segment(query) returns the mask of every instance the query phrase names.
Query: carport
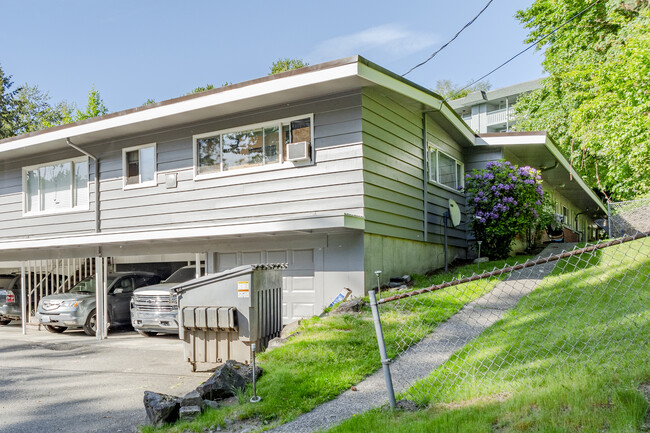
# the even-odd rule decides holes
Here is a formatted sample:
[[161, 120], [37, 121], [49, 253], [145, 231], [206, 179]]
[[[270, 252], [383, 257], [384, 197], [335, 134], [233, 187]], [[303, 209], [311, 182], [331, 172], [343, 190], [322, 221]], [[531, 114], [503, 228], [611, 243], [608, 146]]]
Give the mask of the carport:
[[[22, 305], [23, 333], [27, 333], [27, 324], [30, 318], [30, 289], [29, 276], [35, 268], [35, 262], [44, 268], [52, 269], [70, 263], [65, 273], [70, 274], [79, 266], [84, 269], [84, 275], [94, 275], [96, 281], [97, 339], [107, 339], [107, 274], [116, 268], [116, 263], [131, 263], [137, 267], [138, 257], [150, 257], [158, 255], [192, 257], [200, 273], [200, 263], [204, 261], [206, 272], [217, 272], [237, 265], [270, 262], [290, 263], [284, 277], [283, 314], [286, 323], [297, 317], [304, 317], [318, 314], [320, 307], [330, 300], [331, 295], [322, 288], [337, 276], [341, 266], [346, 266], [349, 271], [354, 271], [363, 264], [350, 263], [343, 255], [334, 269], [329, 269], [324, 258], [327, 251], [340, 255], [340, 251], [352, 248], [363, 248], [362, 236], [358, 230], [345, 228], [345, 217], [332, 217], [325, 221], [319, 221], [324, 227], [319, 230], [300, 228], [300, 221], [286, 221], [287, 230], [259, 232], [259, 224], [254, 224], [234, 230], [232, 226], [195, 229], [156, 230], [133, 233], [92, 233], [69, 236], [33, 239], [8, 240], [0, 244], [0, 269], [9, 260], [20, 269], [22, 285], [21, 301]], [[50, 287], [44, 294], [52, 293], [55, 288]], [[277, 230], [281, 224], [276, 223], [271, 224]]]

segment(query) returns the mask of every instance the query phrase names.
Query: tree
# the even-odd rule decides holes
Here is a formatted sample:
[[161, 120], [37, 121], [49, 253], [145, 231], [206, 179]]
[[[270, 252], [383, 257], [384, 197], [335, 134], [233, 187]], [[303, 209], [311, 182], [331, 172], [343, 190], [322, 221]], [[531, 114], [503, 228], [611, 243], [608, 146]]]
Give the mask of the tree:
[[434, 91], [448, 100], [458, 99], [466, 96], [470, 93], [477, 91], [487, 91], [493, 86], [487, 81], [480, 81], [471, 86], [461, 86], [454, 83], [450, 80], [444, 79], [446, 80], [437, 80]]
[[16, 135], [32, 132], [54, 126], [72, 122], [75, 107], [63, 101], [54, 106], [50, 105], [50, 97], [48, 92], [43, 92], [36, 86], [31, 86], [25, 83], [16, 94], [16, 106], [15, 110], [16, 118], [16, 127], [14, 131]]
[[93, 86], [89, 92], [88, 97], [87, 105], [85, 110], [81, 111], [77, 109], [74, 117], [74, 121], [78, 121], [103, 115], [108, 113], [108, 110], [104, 104], [99, 91]]
[[[521, 98], [516, 105], [518, 116], [517, 130], [550, 130], [560, 147], [582, 173], [589, 185], [616, 200], [630, 199], [650, 193], [650, 31], [650, 13], [648, 0], [610, 0], [599, 2], [544, 42], [544, 67], [550, 75], [544, 80], [541, 88]], [[530, 8], [518, 12], [517, 16], [530, 31], [528, 42], [534, 41], [582, 10], [593, 2], [584, 0], [535, 0]]]
[[291, 70], [299, 69], [310, 65], [301, 59], [281, 58], [271, 64], [270, 71], [268, 75], [272, 75]]
[[475, 170], [465, 176], [465, 185], [462, 189], [468, 196], [468, 205], [470, 218], [470, 226], [477, 240], [482, 241], [482, 249], [488, 256], [498, 259], [507, 257], [511, 250], [511, 246], [517, 234], [523, 235], [538, 227], [541, 219], [545, 225], [548, 219], [541, 213], [548, 207], [544, 206], [544, 192], [541, 185], [541, 176], [534, 168], [517, 166], [502, 160], [488, 163], [485, 169]]
[[11, 75], [5, 75], [0, 64], [0, 139], [6, 138], [16, 135], [18, 121], [16, 109], [19, 103], [16, 99], [16, 96], [20, 89], [12, 89], [13, 83]]

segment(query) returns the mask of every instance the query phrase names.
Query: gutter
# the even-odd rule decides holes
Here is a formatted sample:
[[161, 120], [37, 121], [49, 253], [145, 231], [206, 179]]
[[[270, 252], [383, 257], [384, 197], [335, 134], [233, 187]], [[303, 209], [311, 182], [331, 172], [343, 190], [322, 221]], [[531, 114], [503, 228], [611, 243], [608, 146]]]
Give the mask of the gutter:
[[101, 233], [100, 218], [99, 181], [99, 162], [98, 158], [86, 151], [80, 148], [71, 142], [70, 137], [66, 138], [66, 142], [69, 146], [82, 153], [90, 158], [94, 160], [95, 170], [95, 222], [95, 233]]

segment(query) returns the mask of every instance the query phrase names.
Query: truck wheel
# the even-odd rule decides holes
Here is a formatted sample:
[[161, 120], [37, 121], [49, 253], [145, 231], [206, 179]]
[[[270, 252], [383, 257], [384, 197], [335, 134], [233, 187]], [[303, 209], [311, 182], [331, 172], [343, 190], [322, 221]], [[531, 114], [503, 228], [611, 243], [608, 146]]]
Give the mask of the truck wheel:
[[47, 331], [51, 332], [52, 333], [62, 333], [68, 328], [66, 327], [50, 325], [44, 325]]
[[0, 320], [0, 325], [5, 325], [9, 324], [11, 320], [2, 319], [4, 320]]
[[87, 335], [91, 336], [95, 336], [96, 334], [97, 318], [95, 309], [93, 309], [89, 314], [84, 325], [83, 326], [83, 330]]
[[135, 330], [141, 335], [147, 337], [153, 337], [157, 335], [158, 334], [157, 332], [153, 332], [147, 331]]

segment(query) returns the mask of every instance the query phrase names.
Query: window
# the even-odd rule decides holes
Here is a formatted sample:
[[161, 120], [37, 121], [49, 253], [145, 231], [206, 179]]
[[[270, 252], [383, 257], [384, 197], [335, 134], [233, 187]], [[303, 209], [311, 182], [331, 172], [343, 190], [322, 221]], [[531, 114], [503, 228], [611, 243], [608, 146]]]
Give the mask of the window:
[[123, 161], [124, 183], [124, 187], [137, 186], [149, 186], [156, 185], [156, 147], [154, 143], [145, 145], [123, 149]]
[[28, 214], [33, 213], [62, 211], [80, 209], [88, 209], [89, 199], [88, 183], [89, 179], [87, 157], [61, 161], [53, 163], [23, 168], [24, 213]]
[[237, 129], [199, 135], [194, 137], [195, 145], [196, 175], [206, 175], [234, 170], [282, 163], [287, 159], [286, 154], [287, 144], [305, 141], [311, 144], [311, 117], [303, 117], [296, 119], [281, 120]]
[[461, 162], [430, 145], [429, 148], [429, 181], [436, 182], [451, 188], [456, 189], [463, 184], [464, 167]]

